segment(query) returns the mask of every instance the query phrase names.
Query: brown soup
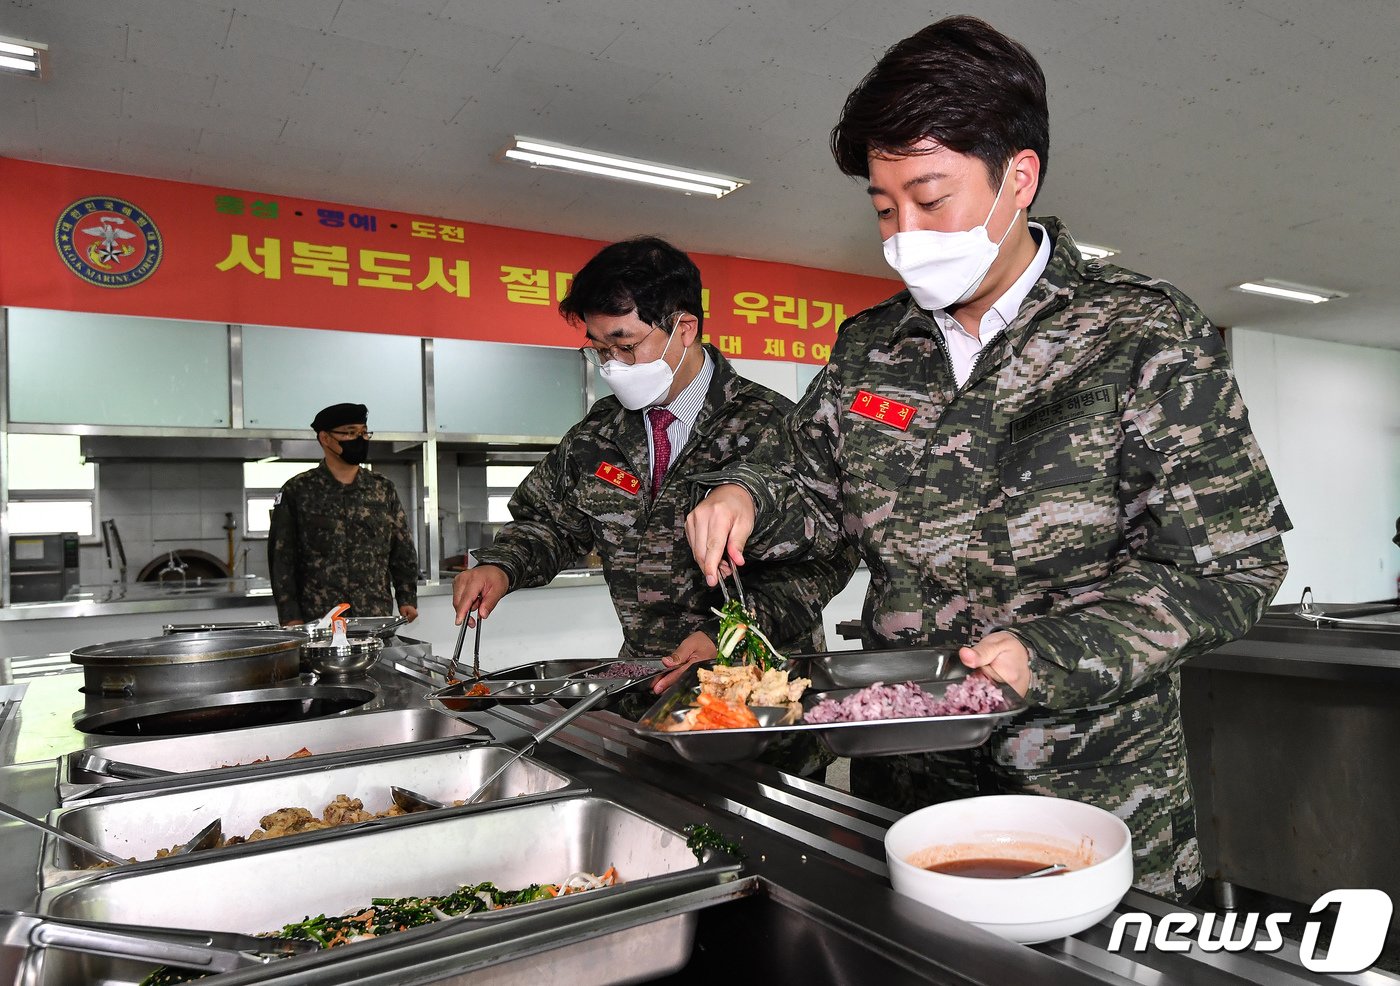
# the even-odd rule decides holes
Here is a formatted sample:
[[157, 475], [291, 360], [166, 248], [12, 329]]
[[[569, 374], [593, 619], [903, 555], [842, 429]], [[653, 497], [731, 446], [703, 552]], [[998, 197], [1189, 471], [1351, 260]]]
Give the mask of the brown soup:
[[[1045, 867], [1046, 863], [1016, 859], [996, 858], [973, 858], [947, 861], [933, 864], [924, 868], [930, 871], [964, 877], [995, 879], [1013, 879]], [[1056, 873], [1047, 876], [1060, 875]]]

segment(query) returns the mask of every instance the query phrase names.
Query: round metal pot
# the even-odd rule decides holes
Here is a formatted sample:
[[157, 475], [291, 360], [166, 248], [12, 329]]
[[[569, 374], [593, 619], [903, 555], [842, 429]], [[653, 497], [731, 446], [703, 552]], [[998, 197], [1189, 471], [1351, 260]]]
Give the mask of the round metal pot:
[[69, 658], [84, 669], [84, 693], [93, 696], [143, 698], [205, 694], [265, 687], [296, 679], [299, 673], [299, 647], [305, 639], [303, 635], [268, 631], [244, 631], [240, 632], [192, 632], [88, 646], [72, 651]]
[[383, 648], [383, 642], [375, 636], [349, 637], [346, 644], [338, 646], [330, 639], [311, 640], [301, 645], [302, 659], [309, 669], [323, 678], [344, 679], [363, 675], [378, 662]]

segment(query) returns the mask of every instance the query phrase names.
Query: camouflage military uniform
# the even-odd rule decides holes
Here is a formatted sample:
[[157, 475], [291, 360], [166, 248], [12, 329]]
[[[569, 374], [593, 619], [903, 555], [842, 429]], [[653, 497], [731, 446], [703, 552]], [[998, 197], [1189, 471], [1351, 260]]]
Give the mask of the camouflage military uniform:
[[351, 604], [350, 617], [395, 615], [394, 597], [400, 605], [417, 605], [418, 560], [407, 520], [391, 480], [360, 468], [351, 484], [341, 484], [323, 463], [290, 479], [283, 487], [273, 508], [268, 545], [271, 580], [280, 622], [317, 619], [342, 601]]
[[[684, 520], [693, 503], [689, 475], [726, 467], [742, 457], [762, 462], [783, 461], [792, 455], [780, 423], [792, 403], [769, 389], [740, 377], [716, 349], [706, 347], [715, 365], [706, 400], [688, 440], [667, 469], [656, 502], [650, 502], [647, 426], [641, 413], [625, 411], [614, 397], [603, 397], [518, 487], [509, 505], [514, 521], [503, 529], [490, 548], [476, 553], [479, 562], [504, 568], [512, 589], [545, 585], [564, 567], [596, 548], [624, 634], [621, 660], [654, 660], [669, 655], [689, 634], [700, 630], [714, 637], [719, 622], [709, 610], [723, 602], [719, 589], [708, 587], [693, 560], [684, 533]], [[753, 563], [743, 569], [744, 589], [759, 624], [782, 653], [823, 651], [822, 606], [846, 584], [855, 566], [855, 553], [843, 544], [828, 555], [817, 553], [801, 563]], [[802, 757], [784, 759], [785, 767], [806, 774], [828, 760], [809, 745]], [[602, 465], [616, 467], [639, 481], [635, 494], [596, 475]], [[636, 716], [649, 702], [625, 710]]]
[[[847, 539], [858, 544], [872, 575], [862, 618], [865, 648], [972, 643], [996, 629], [1011, 629], [1032, 652], [1029, 708], [981, 749], [947, 754], [866, 759], [852, 765], [853, 790], [903, 810], [974, 793], [1028, 792], [1086, 800], [1116, 812], [1133, 830], [1137, 886], [1169, 896], [1182, 896], [1202, 879], [1178, 705], [1180, 663], [1247, 633], [1283, 579], [1286, 567], [1279, 534], [1290, 526], [1247, 420], [1220, 335], [1191, 302], [1168, 283], [1083, 259], [1056, 220], [1047, 219], [1053, 254], [1011, 325], [984, 348], [966, 385], [957, 387], [940, 329], [904, 292], [844, 323], [830, 361], [790, 418], [799, 456], [784, 468], [747, 466], [701, 482], [740, 481], [756, 497], [757, 523], [751, 550], [767, 558], [799, 557]], [[914, 408], [907, 431], [855, 412], [864, 393]]]

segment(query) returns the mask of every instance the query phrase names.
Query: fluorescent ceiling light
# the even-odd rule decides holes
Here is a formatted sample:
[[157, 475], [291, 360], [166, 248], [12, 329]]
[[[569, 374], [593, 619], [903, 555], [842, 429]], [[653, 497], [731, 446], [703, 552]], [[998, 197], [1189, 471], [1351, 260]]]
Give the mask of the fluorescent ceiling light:
[[749, 181], [729, 176], [702, 172], [579, 148], [555, 144], [516, 135], [501, 153], [502, 157], [530, 165], [568, 172], [585, 174], [673, 189], [690, 194], [702, 194], [720, 198], [746, 185]]
[[1079, 251], [1084, 258], [1092, 260], [1101, 260], [1118, 254], [1120, 251], [1114, 248], [1095, 245], [1076, 241]]
[[1236, 291], [1267, 296], [1304, 303], [1316, 304], [1346, 297], [1346, 293], [1274, 279], [1262, 279], [1261, 281], [1245, 282], [1230, 289]]
[[45, 75], [48, 46], [40, 43], [24, 41], [12, 38], [0, 37], [0, 71], [39, 78]]

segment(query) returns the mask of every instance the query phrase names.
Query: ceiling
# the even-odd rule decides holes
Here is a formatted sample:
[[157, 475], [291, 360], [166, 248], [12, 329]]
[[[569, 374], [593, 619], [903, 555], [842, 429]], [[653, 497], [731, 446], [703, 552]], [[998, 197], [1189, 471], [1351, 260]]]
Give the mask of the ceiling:
[[[951, 10], [900, 0], [226, 0], [0, 0], [0, 34], [50, 44], [53, 74], [45, 81], [0, 75], [0, 155], [606, 239], [655, 231], [689, 249], [888, 276], [862, 186], [835, 171], [826, 138], [848, 91], [889, 45]], [[1050, 84], [1051, 154], [1037, 213], [1059, 215], [1080, 240], [1116, 246], [1122, 265], [1176, 282], [1219, 323], [1400, 350], [1400, 192], [1389, 178], [1400, 130], [1400, 11], [1391, 0], [1176, 0], [1148, 5], [1106, 0], [968, 0], [956, 11], [977, 14], [1026, 44], [1041, 61]], [[719, 201], [530, 169], [492, 159], [513, 133], [743, 176], [753, 184]], [[1349, 295], [1318, 307], [1231, 293], [1230, 284], [1267, 277], [1323, 286]]]

